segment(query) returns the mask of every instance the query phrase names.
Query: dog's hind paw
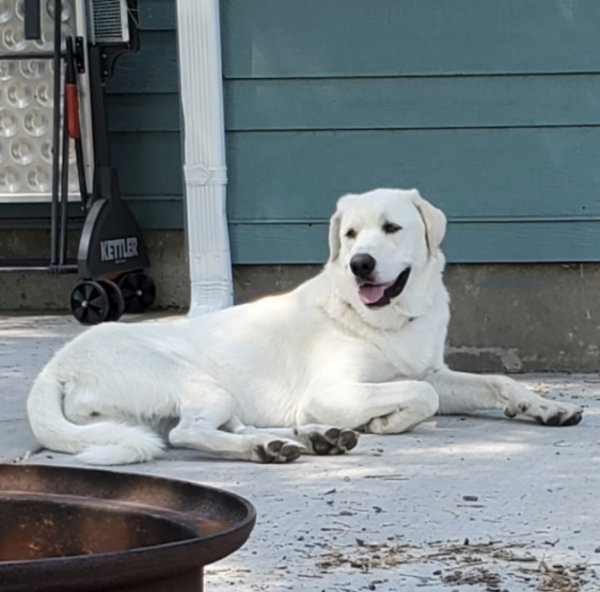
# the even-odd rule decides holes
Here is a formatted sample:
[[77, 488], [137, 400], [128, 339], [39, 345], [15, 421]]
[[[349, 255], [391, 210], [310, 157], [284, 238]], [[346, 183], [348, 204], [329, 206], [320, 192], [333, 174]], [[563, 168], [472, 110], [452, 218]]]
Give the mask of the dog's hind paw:
[[353, 430], [348, 429], [330, 428], [323, 432], [315, 431], [308, 434], [308, 439], [313, 452], [318, 455], [329, 455], [342, 454], [356, 447], [358, 440], [358, 433]]
[[267, 443], [258, 444], [253, 447], [251, 460], [255, 462], [268, 463], [285, 463], [294, 461], [299, 458], [302, 450], [301, 445], [284, 440], [272, 440]]

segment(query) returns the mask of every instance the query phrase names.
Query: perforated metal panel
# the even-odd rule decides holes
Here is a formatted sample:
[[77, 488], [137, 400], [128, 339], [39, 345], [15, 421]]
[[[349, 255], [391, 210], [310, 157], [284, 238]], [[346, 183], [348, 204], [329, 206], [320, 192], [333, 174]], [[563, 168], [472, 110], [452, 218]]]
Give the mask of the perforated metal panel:
[[[14, 202], [45, 201], [50, 200], [52, 151], [53, 64], [51, 59], [14, 59], [0, 61], [0, 202]], [[41, 38], [37, 40], [26, 40], [24, 34], [24, 0], [0, 0], [0, 53], [17, 56], [35, 53], [49, 52], [53, 51], [53, 32], [54, 0], [41, 0]], [[75, 0], [63, 0], [62, 19], [62, 38], [76, 35], [77, 24]], [[69, 198], [75, 199], [79, 198], [74, 149], [71, 145], [69, 156]], [[89, 129], [85, 121], [88, 117], [85, 97], [85, 80], [83, 79], [80, 94], [82, 128]], [[88, 164], [91, 160], [91, 146], [86, 142]]]

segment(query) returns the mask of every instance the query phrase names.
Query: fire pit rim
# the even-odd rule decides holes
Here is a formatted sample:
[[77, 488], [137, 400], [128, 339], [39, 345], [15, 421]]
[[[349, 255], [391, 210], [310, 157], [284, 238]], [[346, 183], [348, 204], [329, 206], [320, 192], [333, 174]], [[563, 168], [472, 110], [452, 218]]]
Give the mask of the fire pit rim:
[[[229, 525], [207, 535], [202, 535], [198, 525], [202, 522], [185, 508], [176, 509], [146, 502], [138, 503], [126, 499], [120, 500], [101, 494], [90, 498], [101, 506], [103, 500], [121, 505], [124, 510], [145, 511], [160, 519], [190, 528], [190, 536], [182, 539], [143, 547], [138, 546], [118, 551], [8, 561], [0, 562], [0, 572], [9, 584], [6, 590], [26, 590], [22, 581], [23, 572], [34, 570], [41, 576], [58, 576], [58, 567], [67, 563], [73, 571], [82, 576], [91, 570], [101, 579], [112, 580], [112, 563], [117, 562], [121, 572], [126, 565], [130, 577], [147, 571], [159, 576], [212, 563], [226, 556], [242, 545], [247, 539], [256, 521], [256, 511], [252, 503], [239, 495], [223, 489], [186, 480], [120, 471], [36, 464], [18, 465], [0, 464], [0, 477], [11, 472], [25, 474], [29, 471], [56, 480], [65, 475], [71, 473], [82, 482], [86, 475], [93, 479], [113, 478], [121, 485], [130, 480], [151, 486], [153, 482], [162, 487], [171, 486], [187, 500], [186, 494], [192, 495], [194, 489], [200, 490], [210, 502], [210, 495], [233, 502], [240, 511]], [[12, 493], [14, 497], [44, 494], [40, 487], [27, 489], [15, 487], [14, 489], [1, 489], [0, 495]], [[71, 494], [63, 492], [64, 497], [87, 497], [76, 493]], [[54, 497], [60, 497], [61, 493], [45, 491]], [[227, 546], [232, 550], [224, 551]], [[197, 559], [202, 554], [202, 561]]]

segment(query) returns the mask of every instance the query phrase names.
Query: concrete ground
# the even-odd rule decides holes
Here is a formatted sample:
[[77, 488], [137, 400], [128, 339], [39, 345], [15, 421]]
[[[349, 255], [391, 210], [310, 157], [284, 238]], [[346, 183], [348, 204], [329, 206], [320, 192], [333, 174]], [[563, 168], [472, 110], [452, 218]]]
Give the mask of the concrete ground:
[[[258, 511], [257, 525], [246, 545], [230, 557], [206, 568], [206, 589], [215, 592], [228, 590], [317, 592], [321, 591], [398, 590], [514, 592], [526, 591], [587, 592], [600, 591], [600, 375], [520, 375], [516, 378], [547, 397], [573, 401], [585, 407], [584, 421], [575, 428], [547, 428], [523, 421], [507, 421], [496, 414], [486, 417], [440, 417], [424, 423], [412, 433], [396, 436], [362, 436], [359, 447], [346, 456], [310, 458], [279, 466], [212, 460], [188, 451], [171, 451], [160, 461], [121, 469], [191, 480], [231, 490], [253, 501]], [[37, 449], [25, 419], [25, 399], [33, 378], [54, 350], [62, 343], [84, 329], [70, 317], [0, 316], [0, 461], [76, 465], [72, 457]]]

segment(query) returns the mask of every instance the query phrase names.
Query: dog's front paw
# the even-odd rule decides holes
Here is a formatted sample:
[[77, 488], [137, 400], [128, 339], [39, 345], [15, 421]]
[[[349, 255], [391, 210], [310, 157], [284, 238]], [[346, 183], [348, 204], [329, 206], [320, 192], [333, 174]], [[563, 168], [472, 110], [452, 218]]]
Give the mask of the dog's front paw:
[[533, 416], [540, 424], [550, 426], [570, 426], [577, 425], [582, 419], [582, 409], [576, 405], [565, 403], [559, 403], [552, 401], [547, 402], [539, 405], [539, 411]]
[[554, 426], [570, 426], [578, 424], [582, 418], [582, 409], [576, 405], [544, 398], [531, 392], [522, 385], [507, 377], [497, 377], [498, 392], [504, 408], [505, 415], [510, 418], [522, 415], [532, 418], [543, 425]]
[[505, 415], [511, 418], [521, 414], [528, 416], [536, 420], [539, 424], [550, 426], [570, 426], [577, 425], [582, 419], [582, 409], [575, 405], [568, 403], [561, 403], [554, 401], [543, 399], [538, 403], [522, 403], [505, 409]]
[[286, 440], [281, 440], [277, 439], [266, 442], [262, 442], [254, 446], [252, 450], [251, 460], [255, 462], [266, 463], [284, 463], [291, 462], [299, 458], [303, 447], [297, 443]]
[[329, 428], [323, 433], [316, 431], [310, 432], [308, 435], [309, 444], [315, 454], [320, 455], [329, 455], [342, 454], [356, 447], [358, 440], [358, 434], [354, 430], [334, 428]]

